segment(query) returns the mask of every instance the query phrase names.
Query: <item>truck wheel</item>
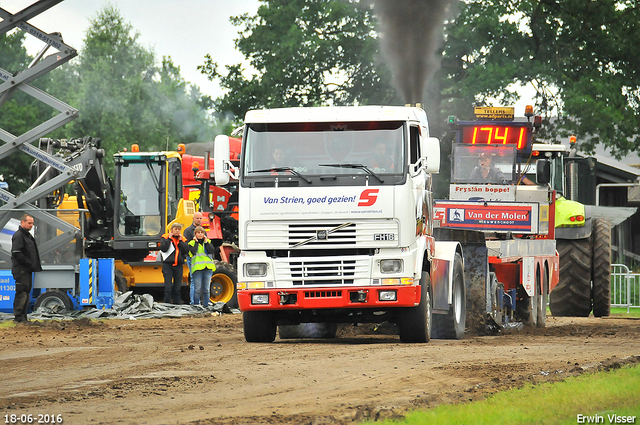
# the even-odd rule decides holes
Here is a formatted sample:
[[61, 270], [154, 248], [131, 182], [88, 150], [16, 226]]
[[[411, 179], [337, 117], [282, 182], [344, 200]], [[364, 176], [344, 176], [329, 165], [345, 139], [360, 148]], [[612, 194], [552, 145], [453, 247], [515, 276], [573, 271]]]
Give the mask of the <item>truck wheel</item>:
[[593, 286], [592, 290], [593, 310], [593, 315], [596, 317], [610, 316], [610, 278], [611, 256], [611, 234], [610, 223], [599, 218], [594, 220], [592, 236], [593, 240], [592, 247], [592, 268], [592, 278]]
[[543, 273], [542, 283], [540, 280], [540, 276], [541, 275], [537, 274], [536, 284], [537, 290], [537, 320], [536, 325], [538, 328], [542, 328], [546, 327], [546, 314], [548, 294], [548, 273], [546, 269]]
[[242, 313], [243, 319], [243, 325], [245, 340], [248, 342], [274, 342], [277, 327], [271, 312], [255, 311], [246, 311]]
[[591, 310], [591, 247], [588, 238], [574, 240], [562, 239], [556, 240], [556, 245], [559, 256], [559, 281], [557, 285], [549, 294], [549, 305], [551, 312], [554, 316], [565, 316], [588, 317]]
[[433, 314], [433, 323], [432, 336], [435, 338], [448, 339], [460, 339], [464, 336], [466, 321], [466, 299], [465, 292], [464, 273], [461, 256], [457, 253], [454, 260], [454, 268], [452, 290], [453, 290], [452, 303], [449, 312], [445, 315]]
[[420, 304], [414, 307], [409, 307], [401, 309], [399, 315], [397, 324], [401, 341], [405, 343], [425, 343], [429, 342], [430, 338], [432, 323], [431, 298], [430, 289], [430, 278], [428, 272], [423, 271], [420, 280], [421, 295]]
[[57, 290], [50, 290], [40, 294], [36, 300], [34, 307], [35, 311], [36, 310], [41, 307], [51, 309], [57, 306], [62, 307], [67, 310], [73, 310], [73, 304], [69, 296], [65, 293], [61, 291]]
[[229, 265], [223, 262], [216, 261], [216, 269], [212, 276], [210, 288], [210, 301], [213, 303], [220, 302], [224, 302], [231, 308], [238, 308], [237, 293], [236, 294], [237, 278], [236, 274]]

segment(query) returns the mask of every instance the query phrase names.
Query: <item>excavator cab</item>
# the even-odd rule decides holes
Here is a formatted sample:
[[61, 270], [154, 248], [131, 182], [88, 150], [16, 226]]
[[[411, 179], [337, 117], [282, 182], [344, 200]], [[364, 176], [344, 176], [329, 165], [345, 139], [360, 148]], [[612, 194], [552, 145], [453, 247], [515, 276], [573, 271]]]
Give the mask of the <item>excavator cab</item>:
[[156, 250], [161, 236], [165, 231], [167, 224], [176, 218], [181, 197], [182, 183], [181, 167], [179, 154], [174, 152], [157, 152], [153, 153], [126, 152], [113, 155], [116, 168], [115, 189], [116, 199], [114, 203], [114, 235], [113, 248], [117, 251], [127, 252], [128, 261], [142, 260], [150, 250]]

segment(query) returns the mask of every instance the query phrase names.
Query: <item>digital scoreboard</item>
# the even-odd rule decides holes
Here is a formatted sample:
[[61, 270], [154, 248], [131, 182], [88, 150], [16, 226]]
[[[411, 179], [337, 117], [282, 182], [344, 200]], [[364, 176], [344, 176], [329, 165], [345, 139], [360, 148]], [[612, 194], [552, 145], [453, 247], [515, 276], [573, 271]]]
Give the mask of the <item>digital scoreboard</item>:
[[518, 151], [531, 151], [531, 126], [527, 123], [517, 124], [511, 123], [507, 124], [487, 123], [461, 123], [461, 133], [459, 142], [464, 144], [481, 145], [514, 145]]

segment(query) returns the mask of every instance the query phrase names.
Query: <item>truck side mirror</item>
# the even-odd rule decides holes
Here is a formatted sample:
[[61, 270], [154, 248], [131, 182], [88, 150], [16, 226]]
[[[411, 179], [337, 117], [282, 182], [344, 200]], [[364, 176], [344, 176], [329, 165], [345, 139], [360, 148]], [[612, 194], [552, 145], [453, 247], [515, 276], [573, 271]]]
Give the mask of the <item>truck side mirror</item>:
[[421, 157], [426, 158], [426, 167], [425, 171], [429, 173], [439, 173], [440, 163], [440, 146], [439, 139], [435, 137], [427, 137], [422, 140], [421, 147]]
[[229, 183], [230, 178], [228, 173], [230, 156], [229, 137], [225, 135], [219, 135], [215, 137], [214, 146], [214, 173], [216, 185], [223, 186]]
[[551, 180], [551, 162], [547, 159], [540, 159], [536, 161], [536, 178], [538, 184], [548, 184]]

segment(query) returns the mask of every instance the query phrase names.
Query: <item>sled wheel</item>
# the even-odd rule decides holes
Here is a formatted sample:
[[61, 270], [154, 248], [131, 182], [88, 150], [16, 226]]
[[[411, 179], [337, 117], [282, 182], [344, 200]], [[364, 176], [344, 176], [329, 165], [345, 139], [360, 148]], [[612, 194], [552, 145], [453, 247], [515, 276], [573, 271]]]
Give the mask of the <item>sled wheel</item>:
[[539, 277], [541, 276], [537, 272], [536, 286], [538, 302], [537, 303], [537, 321], [536, 325], [538, 328], [542, 328], [546, 327], [546, 316], [548, 293], [548, 271], [545, 269], [543, 273], [543, 277], [541, 283]]

